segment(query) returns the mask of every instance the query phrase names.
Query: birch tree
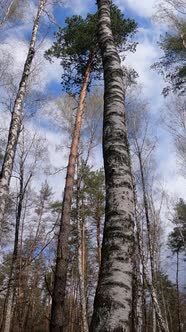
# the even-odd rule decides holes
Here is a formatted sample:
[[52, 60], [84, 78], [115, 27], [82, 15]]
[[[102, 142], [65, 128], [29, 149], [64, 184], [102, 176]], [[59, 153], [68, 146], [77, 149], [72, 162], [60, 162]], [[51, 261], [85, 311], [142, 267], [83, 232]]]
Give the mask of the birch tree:
[[[168, 331], [168, 325], [164, 317], [162, 309], [159, 303], [157, 286], [156, 281], [156, 272], [159, 267], [158, 256], [158, 249], [160, 252], [161, 243], [159, 237], [160, 228], [159, 223], [159, 217], [156, 212], [154, 205], [153, 195], [151, 193], [153, 190], [151, 184], [151, 178], [153, 178], [154, 171], [153, 167], [155, 164], [154, 153], [157, 141], [156, 134], [152, 128], [150, 114], [149, 106], [146, 100], [139, 98], [138, 93], [143, 91], [137, 86], [133, 88], [131, 96], [128, 90], [127, 103], [127, 115], [129, 136], [131, 147], [131, 153], [133, 157], [133, 166], [137, 191], [138, 209], [142, 212], [135, 213], [136, 217], [136, 224], [137, 232], [142, 233], [138, 236], [137, 243], [140, 241], [139, 247], [139, 251], [143, 251], [140, 255], [142, 262], [142, 269], [144, 273], [145, 281], [149, 289], [152, 301], [152, 331], [157, 331], [158, 321], [162, 331]], [[145, 256], [149, 257], [149, 262], [150, 268], [148, 271], [148, 260]], [[160, 207], [162, 204], [162, 199], [160, 194]], [[140, 224], [139, 217], [142, 221], [142, 227]]]
[[34, 22], [33, 26], [31, 39], [30, 41], [28, 53], [26, 58], [22, 75], [17, 93], [14, 104], [13, 110], [11, 116], [11, 120], [9, 128], [8, 140], [6, 148], [2, 167], [0, 175], [0, 223], [2, 223], [3, 217], [5, 211], [6, 201], [8, 195], [10, 182], [14, 161], [16, 150], [18, 140], [20, 132], [23, 119], [23, 103], [26, 92], [26, 88], [29, 76], [31, 71], [31, 67], [35, 53], [35, 49], [38, 32], [40, 20], [47, 0], [39, 0], [37, 12]]
[[4, 306], [3, 319], [1, 329], [0, 331], [9, 332], [11, 327], [12, 312], [13, 306], [13, 300], [15, 300], [16, 288], [17, 274], [18, 258], [19, 250], [20, 230], [20, 226], [22, 219], [22, 213], [25, 197], [27, 193], [32, 178], [35, 174], [37, 172], [38, 164], [42, 158], [44, 150], [44, 141], [39, 138], [37, 134], [30, 135], [29, 131], [23, 128], [19, 141], [18, 150], [16, 163], [14, 169], [14, 173], [18, 182], [18, 190], [16, 202], [15, 225], [14, 245], [12, 258], [9, 277], [6, 296]]
[[133, 221], [134, 212], [133, 203], [133, 193], [129, 150], [127, 134], [124, 101], [123, 73], [121, 67], [120, 59], [115, 44], [111, 28], [110, 9], [110, 1], [106, 0], [98, 0], [99, 42], [101, 50], [103, 63], [105, 91], [104, 99], [103, 149], [106, 184], [106, 195], [105, 224], [102, 249], [102, 259], [98, 284], [94, 305], [94, 311], [90, 330], [91, 332], [108, 331], [129, 331], [130, 327], [130, 319], [132, 295], [132, 263], [131, 258], [134, 244]]

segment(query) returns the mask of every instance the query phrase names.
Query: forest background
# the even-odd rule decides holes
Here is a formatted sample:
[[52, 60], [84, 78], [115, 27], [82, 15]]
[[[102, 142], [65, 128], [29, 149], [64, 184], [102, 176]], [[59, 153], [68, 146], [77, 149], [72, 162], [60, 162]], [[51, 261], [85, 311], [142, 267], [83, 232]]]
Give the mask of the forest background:
[[[149, 134], [153, 140], [152, 147], [151, 172], [150, 180], [157, 210], [161, 206], [160, 221], [162, 229], [162, 237], [161, 242], [165, 243], [166, 250], [161, 257], [161, 265], [172, 281], [175, 282], [175, 269], [171, 263], [176, 261], [174, 257], [167, 258], [170, 253], [166, 246], [167, 236], [173, 226], [171, 221], [175, 205], [179, 198], [186, 199], [186, 190], [185, 169], [176, 149], [174, 137], [168, 127], [166, 120], [172, 105], [176, 103], [176, 97], [171, 93], [166, 98], [161, 94], [165, 84], [162, 76], [151, 66], [157, 62], [163, 54], [162, 50], [159, 44], [160, 38], [169, 28], [165, 22], [158, 23], [153, 17], [157, 9], [157, 1], [116, 0], [115, 2], [126, 16], [132, 18], [137, 22], [138, 26], [134, 39], [137, 44], [135, 52], [127, 54], [124, 64], [127, 68], [134, 69], [138, 75], [136, 79], [134, 96], [129, 90], [129, 96], [132, 96], [134, 104], [138, 98], [148, 111], [149, 123]], [[34, 138], [33, 150], [27, 160], [28, 166], [27, 173], [33, 168], [32, 180], [30, 185], [33, 195], [39, 195], [42, 185], [47, 183], [52, 193], [51, 197], [54, 202], [62, 200], [69, 146], [68, 141], [71, 136], [71, 125], [73, 121], [68, 112], [71, 108], [75, 109], [77, 105], [65, 99], [61, 84], [61, 78], [63, 70], [58, 59], [53, 59], [52, 64], [44, 57], [44, 53], [51, 47], [54, 39], [54, 33], [60, 26], [64, 26], [66, 18], [75, 15], [81, 15], [85, 18], [87, 13], [96, 13], [96, 4], [89, 0], [85, 4], [78, 0], [68, 0], [61, 6], [54, 6], [49, 2], [40, 26], [33, 69], [29, 87], [30, 95], [25, 105], [27, 109], [26, 130], [30, 139]], [[1, 61], [0, 66], [1, 78], [3, 83], [0, 87], [1, 102], [1, 125], [0, 129], [2, 154], [7, 136], [7, 129], [9, 125], [11, 110], [16, 88], [20, 79], [28, 49], [33, 22], [37, 9], [35, 1], [24, 2], [26, 10], [15, 18], [6, 23], [0, 31], [0, 55]], [[101, 140], [97, 137], [89, 157], [89, 167], [94, 171], [103, 167]], [[88, 119], [84, 125], [82, 132], [82, 142], [83, 157], [86, 158], [88, 142], [90, 133]], [[102, 88], [102, 81], [94, 81], [91, 89], [98, 97]], [[15, 165], [14, 173], [11, 183], [13, 193], [18, 187], [16, 176], [17, 170]], [[7, 244], [3, 248], [3, 253], [12, 248], [14, 239], [12, 233]], [[184, 286], [186, 280], [184, 274], [180, 272], [180, 285]], [[62, 115], [61, 110], [66, 105], [66, 113]], [[91, 92], [87, 104], [91, 101]], [[98, 124], [98, 137], [100, 134], [100, 129]], [[28, 229], [28, 233], [32, 230]]]

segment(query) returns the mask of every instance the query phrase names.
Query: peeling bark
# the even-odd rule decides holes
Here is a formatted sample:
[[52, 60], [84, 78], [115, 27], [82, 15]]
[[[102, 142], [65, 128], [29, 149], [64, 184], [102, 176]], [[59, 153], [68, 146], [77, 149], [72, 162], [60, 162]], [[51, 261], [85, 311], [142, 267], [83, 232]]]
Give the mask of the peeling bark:
[[119, 56], [115, 46], [111, 29], [110, 10], [110, 1], [106, 0], [98, 0], [99, 30], [99, 42], [101, 49], [103, 62], [105, 87], [104, 104], [103, 152], [106, 183], [106, 198], [105, 221], [102, 250], [102, 259], [97, 290], [94, 305], [94, 311], [90, 331], [93, 332], [125, 332], [129, 331], [132, 300], [132, 260], [134, 239], [133, 228], [133, 197], [132, 180], [130, 166], [130, 158], [125, 117], [123, 75]]
[[9, 187], [15, 156], [17, 144], [20, 132], [23, 119], [23, 111], [22, 106], [26, 91], [26, 87], [30, 73], [33, 60], [35, 52], [35, 47], [39, 25], [39, 24], [46, 0], [40, 0], [36, 17], [34, 22], [31, 39], [28, 52], [23, 71], [22, 76], [16, 98], [14, 104], [10, 125], [9, 130], [8, 140], [5, 152], [2, 168], [0, 175], [0, 225], [2, 222], [5, 211], [7, 196], [8, 198]]
[[75, 168], [78, 152], [78, 147], [82, 122], [82, 119], [85, 101], [91, 70], [92, 63], [94, 54], [91, 54], [86, 69], [82, 89], [80, 95], [79, 103], [77, 111], [70, 152], [66, 178], [62, 209], [60, 228], [58, 240], [57, 255], [56, 262], [56, 266], [54, 280], [54, 285], [52, 303], [51, 317], [50, 330], [52, 332], [59, 332], [63, 331], [63, 326], [65, 321], [64, 312], [64, 306], [66, 282], [67, 277], [68, 257], [68, 240], [70, 232], [70, 219], [73, 191]]

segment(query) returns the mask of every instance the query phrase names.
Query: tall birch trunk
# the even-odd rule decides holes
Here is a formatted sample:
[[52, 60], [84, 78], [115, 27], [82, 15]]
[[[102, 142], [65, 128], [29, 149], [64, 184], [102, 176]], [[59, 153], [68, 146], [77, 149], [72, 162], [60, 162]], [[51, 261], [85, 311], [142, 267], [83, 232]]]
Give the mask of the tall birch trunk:
[[[151, 236], [151, 225], [149, 215], [149, 209], [147, 196], [145, 179], [144, 174], [143, 164], [142, 159], [141, 153], [137, 140], [136, 140], [138, 159], [139, 160], [140, 172], [142, 188], [143, 196], [143, 202], [145, 211], [145, 215], [147, 230], [148, 246], [150, 257], [151, 278], [151, 282], [155, 291], [156, 288], [155, 277], [155, 268], [154, 253]], [[153, 297], [152, 299], [152, 332], [156, 332], [157, 321], [156, 318], [155, 303], [154, 305]]]
[[70, 219], [73, 191], [75, 168], [78, 152], [78, 147], [84, 107], [91, 70], [92, 63], [94, 55], [91, 55], [87, 64], [82, 89], [80, 95], [79, 103], [77, 112], [76, 117], [71, 146], [67, 170], [66, 180], [63, 201], [61, 219], [58, 241], [56, 264], [55, 274], [54, 279], [54, 286], [53, 293], [51, 314], [50, 331], [53, 332], [59, 332], [63, 331], [63, 327], [65, 319], [64, 314], [64, 306], [66, 282], [67, 277], [68, 259], [68, 240], [70, 232]]
[[106, 198], [105, 221], [102, 250], [102, 258], [100, 271], [94, 306], [94, 311], [90, 331], [93, 332], [127, 332], [130, 328], [130, 317], [132, 301], [132, 260], [134, 240], [133, 223], [133, 199], [132, 180], [130, 166], [130, 158], [125, 117], [123, 75], [120, 60], [114, 41], [111, 29], [110, 8], [110, 0], [98, 0], [99, 32], [99, 42], [102, 54], [104, 74], [105, 91], [104, 100], [103, 149], [104, 162], [106, 185]]
[[143, 332], [147, 331], [143, 328], [143, 288], [141, 277], [141, 270], [140, 272], [141, 263], [140, 254], [138, 248], [137, 242], [137, 238], [135, 237], [136, 244], [135, 249], [133, 261], [133, 288], [132, 286], [133, 294], [132, 308], [131, 321], [131, 331], [134, 332]]
[[151, 276], [152, 282], [155, 288], [155, 269], [154, 254], [151, 237], [151, 225], [149, 215], [149, 209], [147, 195], [145, 179], [144, 174], [144, 169], [142, 159], [141, 152], [137, 143], [136, 142], [138, 151], [138, 157], [140, 169], [141, 183], [142, 185], [143, 201], [144, 206], [146, 223], [147, 229], [148, 247], [150, 256]]
[[[132, 320], [134, 321], [132, 331], [141, 332], [146, 332], [147, 328], [146, 317], [146, 304], [145, 299], [146, 301], [145, 292], [145, 287], [143, 275], [143, 270], [142, 273], [142, 279], [141, 277], [141, 273], [140, 268], [144, 266], [143, 265], [141, 261], [141, 256], [140, 249], [142, 246], [142, 242], [140, 246], [138, 242], [140, 238], [139, 238], [138, 234], [138, 227], [140, 231], [140, 226], [138, 222], [137, 203], [137, 197], [135, 181], [134, 176], [132, 178], [132, 182], [134, 198], [134, 217], [136, 229], [135, 232], [135, 248], [134, 252], [133, 263], [135, 270], [134, 272], [135, 276], [136, 285], [134, 285], [134, 293], [138, 294], [134, 294], [137, 298], [135, 302], [133, 303], [136, 308], [132, 309], [137, 312], [132, 315]], [[132, 165], [131, 167], [131, 173], [132, 171]], [[136, 317], [136, 322], [135, 320]]]
[[0, 175], [0, 225], [2, 222], [5, 211], [7, 196], [8, 198], [9, 187], [15, 156], [17, 144], [20, 132], [23, 119], [23, 113], [22, 106], [23, 102], [26, 92], [26, 87], [30, 73], [33, 60], [35, 52], [35, 46], [38, 32], [39, 24], [46, 0], [40, 0], [36, 17], [34, 21], [33, 29], [27, 57], [25, 63], [19, 87], [15, 101], [10, 124], [9, 131], [8, 140], [7, 144], [4, 158], [2, 168]]

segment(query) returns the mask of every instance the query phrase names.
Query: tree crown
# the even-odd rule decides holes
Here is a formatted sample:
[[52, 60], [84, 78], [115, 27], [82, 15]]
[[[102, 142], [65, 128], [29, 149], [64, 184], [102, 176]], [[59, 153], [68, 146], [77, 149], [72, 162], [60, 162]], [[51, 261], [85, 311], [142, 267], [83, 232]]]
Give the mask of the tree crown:
[[[68, 92], [78, 92], [82, 85], [83, 80], [88, 61], [93, 55], [92, 68], [92, 79], [96, 79], [100, 78], [102, 70], [102, 64], [100, 52], [98, 49], [98, 13], [94, 14], [88, 14], [85, 19], [80, 16], [75, 15], [65, 21], [66, 25], [64, 28], [60, 27], [58, 31], [54, 34], [56, 39], [50, 49], [45, 54], [46, 58], [51, 61], [53, 57], [59, 58], [61, 60], [61, 64], [63, 68], [62, 83], [64, 89]], [[133, 47], [135, 43], [126, 45], [127, 38], [133, 34], [136, 30], [137, 26], [135, 21], [131, 19], [126, 19], [120, 10], [115, 5], [111, 5], [111, 9], [112, 29], [116, 45], [119, 50], [127, 50]]]
[[164, 54], [160, 59], [161, 60], [152, 66], [157, 69], [164, 77], [165, 81], [169, 83], [163, 90], [164, 97], [168, 95], [170, 91], [176, 92], [180, 94], [185, 94], [186, 72], [186, 24], [184, 21], [180, 20], [176, 30], [170, 33], [167, 33], [161, 37], [161, 41], [159, 43], [160, 48], [163, 50]]

